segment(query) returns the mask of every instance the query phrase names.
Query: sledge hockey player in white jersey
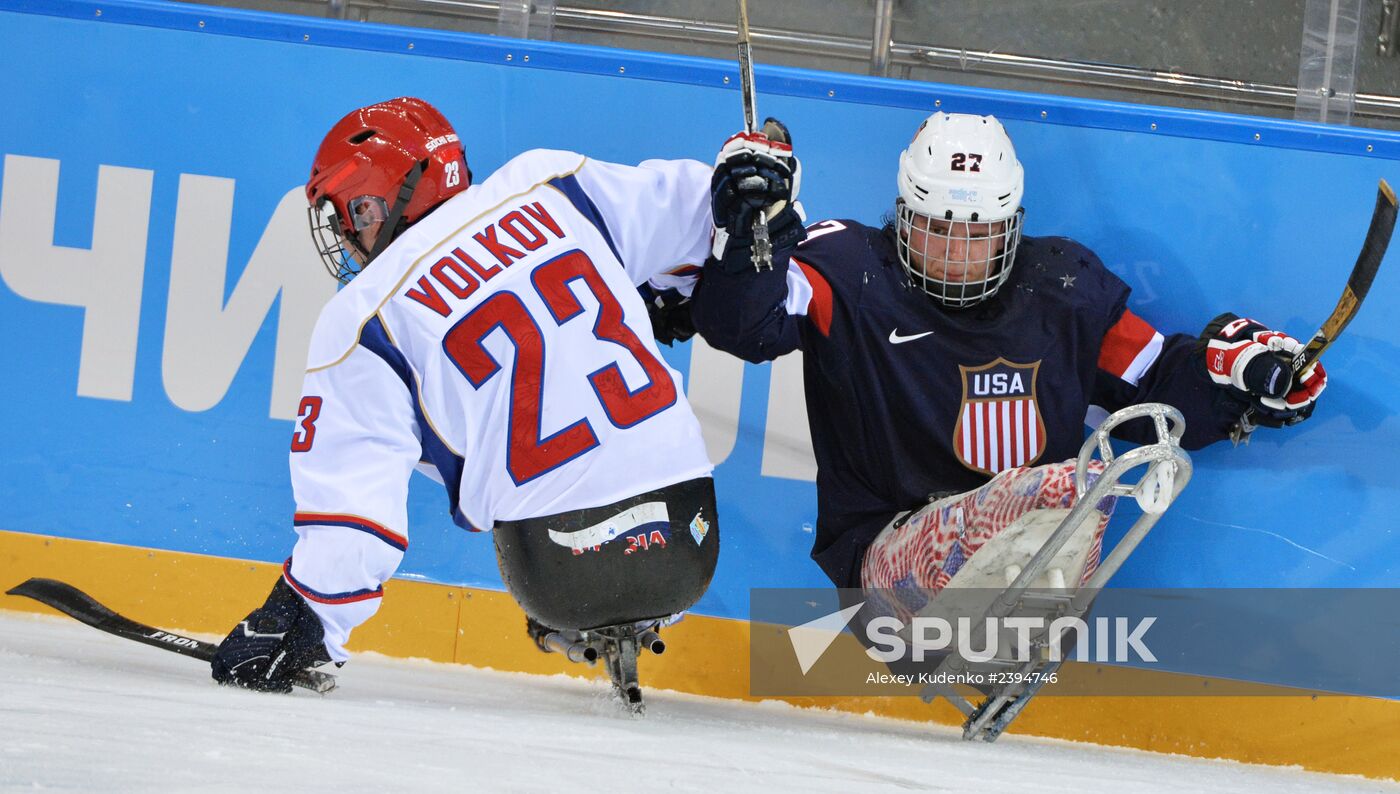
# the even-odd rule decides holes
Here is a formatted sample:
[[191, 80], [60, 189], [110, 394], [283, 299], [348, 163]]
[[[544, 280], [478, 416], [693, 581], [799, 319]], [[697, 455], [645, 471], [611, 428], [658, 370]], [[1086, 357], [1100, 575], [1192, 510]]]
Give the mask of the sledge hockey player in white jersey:
[[474, 184], [457, 135], [439, 112], [421, 99], [400, 98], [357, 109], [335, 125], [319, 148], [307, 187], [313, 235], [331, 274], [347, 284], [325, 307], [315, 328], [290, 457], [299, 538], [267, 603], [234, 628], [212, 664], [216, 681], [285, 692], [294, 674], [310, 665], [348, 660], [345, 644], [353, 628], [373, 616], [408, 544], [407, 483], [415, 467], [446, 485], [453, 521], [471, 531], [492, 530], [506, 587], [529, 615], [531, 633], [542, 649], [563, 651], [576, 661], [604, 656], [622, 693], [636, 705], [635, 648], [661, 648], [651, 631], [659, 621], [688, 609], [705, 592], [715, 567], [720, 541], [710, 463], [678, 375], [660, 358], [639, 286], [688, 288], [683, 273], [701, 264], [710, 246], [710, 167], [693, 160], [647, 161], [634, 167], [596, 161], [568, 151], [523, 152], [481, 184]]

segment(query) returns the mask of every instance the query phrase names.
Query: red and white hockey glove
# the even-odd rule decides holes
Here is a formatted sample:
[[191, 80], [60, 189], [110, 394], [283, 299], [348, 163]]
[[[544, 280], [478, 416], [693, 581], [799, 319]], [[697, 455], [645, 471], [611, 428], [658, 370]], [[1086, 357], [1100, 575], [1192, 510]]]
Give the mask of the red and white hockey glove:
[[1293, 360], [1303, 349], [1303, 344], [1292, 337], [1271, 329], [1256, 321], [1226, 312], [1213, 320], [1202, 334], [1207, 371], [1213, 382], [1247, 400], [1256, 410], [1255, 424], [1272, 427], [1295, 424], [1308, 418], [1312, 413], [1317, 398], [1327, 386], [1327, 374], [1321, 363], [1315, 363], [1300, 375], [1293, 372]]

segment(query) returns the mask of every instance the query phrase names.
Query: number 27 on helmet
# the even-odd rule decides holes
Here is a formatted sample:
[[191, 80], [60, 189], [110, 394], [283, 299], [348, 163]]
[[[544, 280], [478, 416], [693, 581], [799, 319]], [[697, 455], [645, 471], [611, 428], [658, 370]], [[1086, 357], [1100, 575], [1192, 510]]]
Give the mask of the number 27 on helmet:
[[1022, 224], [1023, 170], [1004, 127], [993, 117], [937, 112], [924, 121], [899, 161], [896, 248], [911, 283], [951, 309], [972, 306], [993, 296], [1010, 276]]

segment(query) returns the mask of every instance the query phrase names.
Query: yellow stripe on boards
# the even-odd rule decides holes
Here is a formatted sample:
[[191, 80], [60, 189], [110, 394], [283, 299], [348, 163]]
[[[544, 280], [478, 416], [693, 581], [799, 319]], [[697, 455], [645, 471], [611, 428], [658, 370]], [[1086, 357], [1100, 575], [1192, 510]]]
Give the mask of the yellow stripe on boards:
[[[1069, 686], [1092, 678], [1097, 686], [1118, 680], [1126, 691], [1144, 691], [1143, 678], [1150, 678], [1153, 690], [1182, 693], [1149, 697], [1043, 696], [1032, 703], [1014, 725], [1014, 733], [1253, 763], [1299, 766], [1310, 770], [1400, 779], [1400, 758], [1391, 751], [1400, 736], [1400, 702], [1358, 697], [1308, 695], [1265, 685], [1242, 685], [1257, 695], [1197, 696], [1223, 681], [1085, 664], [1067, 664], [1061, 674]], [[154, 626], [193, 633], [222, 634], [262, 601], [280, 573], [279, 565], [0, 531], [0, 592], [36, 575], [68, 582], [125, 616]], [[560, 655], [540, 653], [525, 634], [523, 614], [506, 593], [393, 579], [385, 585], [384, 606], [369, 623], [356, 630], [350, 649], [529, 673], [603, 677], [603, 670], [569, 663]], [[642, 686], [748, 701], [750, 624], [742, 621], [691, 615], [663, 632], [669, 649], [664, 655], [642, 657]], [[787, 697], [778, 699], [799, 705], [956, 726], [962, 717], [945, 702], [930, 706], [913, 697]], [[24, 597], [0, 595], [0, 609], [53, 614], [52, 610]], [[132, 653], [160, 652], [132, 643]], [[752, 631], [775, 631], [775, 627], [759, 626]]]

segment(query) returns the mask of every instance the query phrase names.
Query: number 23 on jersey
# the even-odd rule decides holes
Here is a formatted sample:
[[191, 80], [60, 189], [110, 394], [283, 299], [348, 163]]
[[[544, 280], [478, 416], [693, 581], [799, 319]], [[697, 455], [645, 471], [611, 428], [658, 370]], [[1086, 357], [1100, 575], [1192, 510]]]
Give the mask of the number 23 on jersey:
[[[501, 291], [490, 296], [463, 318], [444, 336], [443, 349], [474, 388], [482, 388], [502, 367], [484, 346], [485, 339], [499, 328], [515, 347], [510, 387], [511, 396], [506, 467], [517, 487], [541, 476], [600, 445], [589, 420], [582, 418], [544, 438], [541, 424], [546, 343], [539, 325], [516, 293]], [[531, 276], [532, 285], [546, 305], [555, 324], [562, 327], [585, 311], [570, 286], [578, 280], [599, 303], [598, 315], [591, 331], [597, 340], [624, 347], [644, 370], [648, 383], [630, 391], [617, 364], [608, 365], [586, 376], [609, 421], [618, 428], [630, 428], [674, 405], [678, 392], [664, 364], [650, 353], [631, 328], [624, 324], [624, 310], [589, 257], [575, 249], [538, 266]]]

